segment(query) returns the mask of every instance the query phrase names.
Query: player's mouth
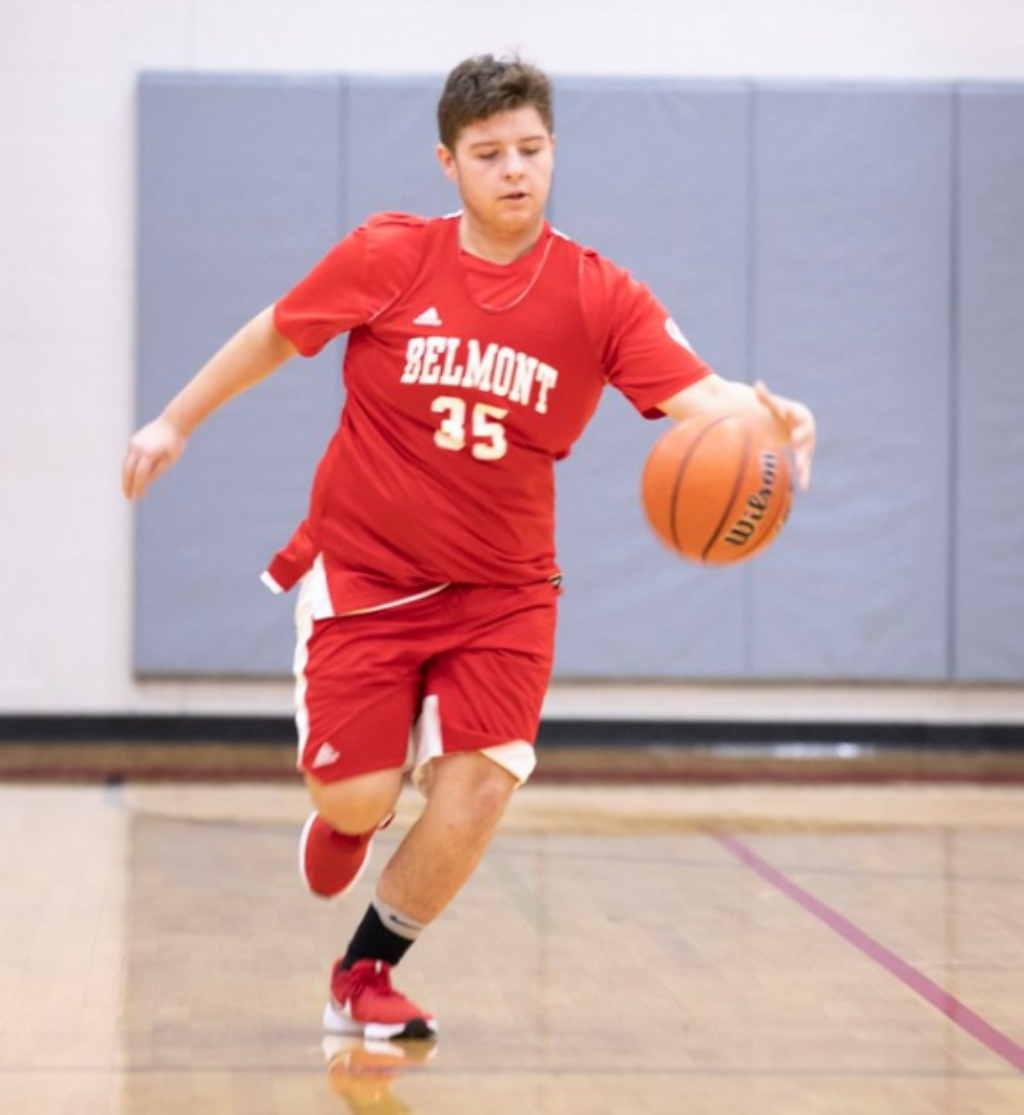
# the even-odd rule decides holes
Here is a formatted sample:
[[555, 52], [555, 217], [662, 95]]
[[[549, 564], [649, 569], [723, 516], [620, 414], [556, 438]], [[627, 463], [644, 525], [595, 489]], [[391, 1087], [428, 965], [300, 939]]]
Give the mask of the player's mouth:
[[525, 200], [529, 197], [528, 193], [521, 191], [514, 191], [500, 196], [500, 200], [513, 201], [520, 201]]

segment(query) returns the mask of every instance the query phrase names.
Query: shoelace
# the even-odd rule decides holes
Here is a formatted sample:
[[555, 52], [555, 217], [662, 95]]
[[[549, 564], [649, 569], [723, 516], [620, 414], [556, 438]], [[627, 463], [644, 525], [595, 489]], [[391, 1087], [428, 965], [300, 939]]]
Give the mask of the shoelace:
[[392, 987], [390, 979], [390, 966], [382, 961], [377, 960], [370, 964], [361, 965], [351, 971], [351, 977], [350, 994], [352, 998], [366, 991], [371, 991], [380, 995], [402, 998]]

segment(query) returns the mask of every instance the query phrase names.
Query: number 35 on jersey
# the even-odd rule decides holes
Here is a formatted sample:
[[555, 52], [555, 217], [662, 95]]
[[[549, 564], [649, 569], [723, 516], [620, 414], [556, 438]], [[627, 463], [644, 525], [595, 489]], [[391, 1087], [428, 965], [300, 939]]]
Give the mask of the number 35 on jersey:
[[441, 396], [432, 400], [431, 411], [441, 416], [440, 424], [434, 435], [434, 441], [440, 448], [453, 451], [460, 451], [468, 447], [473, 457], [479, 460], [490, 461], [498, 460], [506, 454], [508, 445], [502, 420], [508, 415], [508, 410], [480, 402], [469, 404], [461, 398], [452, 396]]

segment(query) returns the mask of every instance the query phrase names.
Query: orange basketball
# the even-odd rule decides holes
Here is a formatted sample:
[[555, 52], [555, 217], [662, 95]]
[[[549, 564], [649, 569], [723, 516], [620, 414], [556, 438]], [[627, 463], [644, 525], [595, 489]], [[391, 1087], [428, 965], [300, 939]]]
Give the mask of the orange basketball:
[[792, 464], [789, 450], [769, 413], [762, 417], [743, 414], [703, 415], [674, 425], [651, 449], [641, 478], [644, 509], [654, 530], [669, 547], [687, 559], [712, 566], [740, 562], [764, 550], [778, 534], [790, 510], [792, 498]]

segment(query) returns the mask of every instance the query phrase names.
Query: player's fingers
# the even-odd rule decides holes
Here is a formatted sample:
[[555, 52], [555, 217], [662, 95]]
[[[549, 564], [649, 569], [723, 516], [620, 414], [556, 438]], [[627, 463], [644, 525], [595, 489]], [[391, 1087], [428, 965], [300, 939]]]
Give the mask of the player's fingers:
[[778, 423], [783, 427], [787, 434], [791, 434], [792, 422], [786, 400], [773, 394], [762, 381], [757, 381], [754, 386], [755, 394], [760, 403], [766, 407]]
[[806, 491], [810, 485], [813, 458], [816, 446], [816, 423], [812, 412], [805, 407], [801, 407], [797, 423], [793, 428], [792, 437], [798, 472], [798, 479], [801, 490]]
[[129, 499], [139, 499], [144, 495], [150, 484], [159, 474], [159, 469], [157, 461], [149, 455], [136, 452], [135, 457], [135, 462], [128, 493]]
[[139, 499], [144, 495], [149, 483], [149, 476], [151, 468], [147, 458], [143, 457], [139, 457], [133, 474], [130, 494], [130, 498], [135, 499]]
[[774, 416], [788, 428], [792, 426], [793, 405], [791, 401], [775, 394], [769, 390], [763, 381], [757, 381], [754, 386], [755, 393], [760, 402], [768, 408]]
[[799, 422], [794, 428], [792, 436], [792, 444], [797, 467], [799, 485], [801, 489], [805, 491], [809, 488], [811, 479], [811, 468], [816, 445], [816, 428], [813, 416], [809, 411], [805, 411]]
[[129, 445], [122, 466], [122, 490], [125, 497], [129, 499], [134, 499], [135, 477], [139, 462], [138, 453]]
[[804, 491], [809, 488], [811, 476], [811, 464], [815, 450], [816, 426], [813, 414], [808, 408], [772, 393], [762, 381], [757, 381], [754, 386], [756, 396], [765, 405], [788, 432], [796, 466], [798, 485]]
[[808, 490], [811, 480], [811, 466], [813, 451], [811, 447], [805, 445], [794, 447], [794, 456], [797, 473], [798, 484], [801, 491]]
[[131, 477], [132, 467], [130, 449], [123, 458], [121, 473], [122, 493], [128, 499], [131, 486]]

